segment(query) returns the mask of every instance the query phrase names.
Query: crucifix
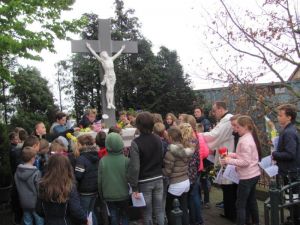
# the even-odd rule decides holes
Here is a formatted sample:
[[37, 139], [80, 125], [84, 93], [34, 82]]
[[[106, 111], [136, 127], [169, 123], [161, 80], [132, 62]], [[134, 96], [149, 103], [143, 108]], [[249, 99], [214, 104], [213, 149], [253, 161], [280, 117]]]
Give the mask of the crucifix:
[[[137, 41], [111, 41], [111, 26], [110, 19], [98, 19], [98, 40], [71, 40], [71, 49], [72, 53], [84, 53], [91, 52], [95, 56], [102, 66], [102, 68], [100, 67], [101, 90], [102, 114], [102, 118], [107, 127], [114, 126], [116, 123], [114, 101], [114, 85], [116, 80], [113, 65], [113, 60], [118, 57], [122, 53], [138, 53]], [[112, 53], [116, 53], [116, 54], [112, 56]], [[100, 55], [96, 54], [100, 52]]]

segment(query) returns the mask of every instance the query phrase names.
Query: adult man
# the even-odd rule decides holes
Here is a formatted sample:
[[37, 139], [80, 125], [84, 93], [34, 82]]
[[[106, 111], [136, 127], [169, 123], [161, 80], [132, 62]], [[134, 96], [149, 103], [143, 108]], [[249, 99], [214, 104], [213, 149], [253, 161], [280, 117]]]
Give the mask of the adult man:
[[[297, 114], [297, 110], [295, 106], [290, 104], [285, 104], [278, 107], [278, 116], [277, 116], [280, 127], [281, 126], [282, 130], [279, 137], [277, 150], [272, 153], [273, 159], [276, 160], [277, 164], [279, 168], [279, 175], [283, 177], [284, 184], [288, 184], [288, 178], [293, 182], [297, 180], [297, 172], [300, 168], [300, 138], [296, 128], [294, 124], [296, 120]], [[299, 206], [294, 206], [293, 211], [294, 223], [292, 224], [299, 225], [300, 223], [300, 210]], [[297, 186], [293, 191], [295, 194], [299, 194], [299, 189]]]
[[[227, 109], [226, 103], [222, 101], [218, 101], [213, 104], [212, 111], [213, 114], [219, 122], [211, 131], [203, 133], [203, 136], [210, 150], [215, 151], [215, 166], [219, 165], [219, 154], [217, 150], [221, 147], [226, 147], [228, 150], [228, 152], [233, 152], [234, 148], [234, 139], [232, 134], [233, 130], [231, 124], [230, 119], [232, 116]], [[236, 216], [235, 202], [236, 196], [236, 185], [232, 184], [232, 182], [223, 178], [221, 184], [223, 192], [224, 210], [224, 214], [223, 216], [231, 220], [235, 220]]]
[[194, 110], [194, 117], [196, 118], [196, 122], [202, 124], [204, 128], [204, 132], [209, 132], [212, 127], [210, 121], [204, 116], [202, 108], [198, 107], [197, 106]]

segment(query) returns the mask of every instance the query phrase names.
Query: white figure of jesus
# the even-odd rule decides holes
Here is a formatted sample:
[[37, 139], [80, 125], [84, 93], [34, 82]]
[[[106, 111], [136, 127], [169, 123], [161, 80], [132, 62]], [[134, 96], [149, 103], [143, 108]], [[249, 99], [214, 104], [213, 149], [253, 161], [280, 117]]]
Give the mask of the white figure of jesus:
[[104, 78], [102, 82], [101, 81], [101, 85], [106, 85], [106, 92], [107, 108], [110, 109], [115, 109], [114, 102], [114, 88], [116, 81], [116, 75], [114, 71], [114, 65], [113, 61], [122, 53], [125, 48], [125, 45], [122, 45], [121, 49], [114, 55], [111, 58], [106, 51], [102, 51], [99, 55], [92, 49], [89, 43], [86, 43], [86, 46], [89, 50], [97, 59], [102, 65], [102, 66], [104, 70]]

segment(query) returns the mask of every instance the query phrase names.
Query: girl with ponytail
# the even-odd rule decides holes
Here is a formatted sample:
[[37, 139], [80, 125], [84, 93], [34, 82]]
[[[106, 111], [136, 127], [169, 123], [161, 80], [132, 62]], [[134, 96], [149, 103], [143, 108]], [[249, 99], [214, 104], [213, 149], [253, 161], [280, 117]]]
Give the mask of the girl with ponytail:
[[251, 117], [247, 116], [239, 116], [237, 122], [236, 128], [240, 136], [237, 146], [236, 153], [231, 153], [225, 158], [220, 160], [221, 165], [227, 164], [234, 165], [239, 175], [240, 180], [238, 186], [236, 207], [237, 209], [237, 225], [244, 225], [246, 222], [246, 207], [248, 211], [249, 209], [252, 219], [252, 224], [259, 224], [259, 219], [258, 208], [255, 194], [256, 186], [260, 176], [260, 169], [258, 163], [260, 159], [261, 155], [261, 149], [260, 144], [258, 139], [257, 130], [255, 125]]

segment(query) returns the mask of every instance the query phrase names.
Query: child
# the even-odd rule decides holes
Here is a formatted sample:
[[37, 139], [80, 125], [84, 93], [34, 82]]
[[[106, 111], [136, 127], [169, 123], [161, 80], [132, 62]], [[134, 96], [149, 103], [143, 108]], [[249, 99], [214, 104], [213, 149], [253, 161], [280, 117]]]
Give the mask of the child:
[[99, 148], [98, 153], [99, 160], [100, 159], [104, 157], [104, 156], [108, 154], [106, 149], [105, 146], [106, 133], [103, 131], [101, 131], [97, 133], [96, 138], [96, 143]]
[[40, 148], [38, 154], [38, 161], [37, 168], [41, 171], [42, 175], [43, 175], [45, 171], [46, 165], [48, 161], [50, 154], [49, 142], [45, 139], [41, 139], [40, 142]]
[[162, 172], [163, 160], [163, 151], [160, 138], [152, 133], [154, 124], [152, 113], [146, 112], [140, 112], [136, 119], [136, 126], [140, 133], [141, 134], [132, 141], [130, 151], [130, 160], [128, 170], [128, 181], [133, 189], [132, 197], [139, 198], [139, 191], [143, 193], [146, 202], [146, 206], [143, 210], [143, 224], [153, 224], [153, 214], [154, 214], [157, 224], [162, 225], [164, 224], [164, 215], [162, 207], [163, 189], [163, 176]]
[[124, 145], [123, 141], [120, 135], [116, 133], [111, 133], [107, 135], [105, 143], [108, 153], [108, 155], [103, 157], [100, 161], [99, 165], [98, 174], [98, 190], [100, 194], [100, 198], [105, 200], [108, 206], [110, 212], [112, 225], [119, 225], [121, 221], [121, 225], [128, 225], [127, 209], [128, 207], [129, 193], [128, 182], [126, 176], [128, 168], [129, 159], [123, 155], [122, 150], [123, 152]]
[[20, 164], [17, 168], [14, 179], [15, 179], [15, 182], [19, 196], [21, 206], [23, 210], [23, 221], [24, 225], [30, 225], [34, 224], [39, 225], [43, 225], [44, 223], [43, 219], [35, 212], [35, 208], [37, 200], [38, 190], [38, 183], [40, 179], [41, 175], [38, 169], [34, 166], [33, 166], [37, 152], [34, 148], [26, 146], [28, 147], [24, 147], [21, 154], [24, 164]]
[[[280, 133], [279, 137], [277, 150], [272, 153], [273, 159], [276, 160], [277, 164], [279, 168], [279, 174], [283, 179], [285, 186], [290, 182], [288, 181], [294, 182], [298, 180], [298, 171], [300, 167], [300, 138], [299, 134], [295, 125], [297, 114], [297, 109], [294, 105], [288, 104], [284, 104], [277, 108], [278, 112], [278, 116], [277, 116], [279, 124], [283, 130]], [[293, 206], [293, 220], [296, 225], [300, 224], [299, 205]], [[299, 194], [298, 186], [292, 191], [296, 194]], [[289, 179], [287, 178], [289, 174]]]
[[73, 169], [67, 157], [57, 154], [50, 156], [46, 172], [44, 176], [41, 180], [39, 184], [39, 197], [37, 207], [37, 211], [39, 215], [45, 217], [45, 224], [50, 225], [71, 224], [75, 224], [72, 222], [76, 222], [76, 224], [87, 224], [87, 215], [81, 207], [79, 197], [76, 188], [74, 176]]
[[168, 133], [170, 145], [164, 159], [164, 163], [163, 174], [169, 178], [169, 182], [170, 184], [168, 190], [166, 202], [166, 209], [168, 221], [171, 221], [171, 213], [173, 201], [176, 198], [178, 198], [180, 202], [180, 206], [183, 212], [182, 225], [189, 225], [188, 202], [187, 197], [190, 187], [190, 183], [188, 175], [188, 164], [190, 159], [194, 152], [194, 149], [183, 145], [186, 140], [183, 140], [181, 130], [177, 127], [174, 126], [169, 128]]
[[157, 135], [161, 138], [162, 143], [164, 152], [164, 157], [167, 151], [168, 145], [169, 145], [167, 139], [166, 140], [167, 135], [166, 128], [165, 130], [165, 125], [163, 123], [157, 122], [156, 124], [155, 122], [153, 129], [153, 133]]
[[85, 128], [89, 127], [94, 128], [92, 127], [96, 119], [97, 114], [97, 110], [95, 109], [87, 109], [84, 115], [80, 121], [78, 125], [81, 128]]
[[44, 123], [42, 122], [38, 122], [37, 124], [36, 122], [35, 129], [33, 135], [37, 136], [40, 139], [45, 138], [46, 134], [46, 128]]
[[246, 221], [246, 208], [248, 208], [251, 215], [253, 224], [259, 224], [259, 219], [257, 202], [255, 194], [256, 189], [256, 185], [259, 179], [260, 175], [260, 169], [258, 164], [261, 154], [261, 149], [257, 134], [256, 127], [251, 117], [247, 116], [240, 116], [237, 120], [236, 130], [240, 136], [239, 141], [237, 145], [236, 153], [229, 153], [228, 157], [219, 160], [222, 165], [226, 164], [235, 165], [240, 179], [238, 186], [237, 195], [236, 207], [237, 211], [237, 225], [244, 225]]
[[77, 140], [77, 148], [79, 149], [80, 155], [76, 160], [75, 171], [75, 177], [78, 183], [78, 191], [80, 195], [80, 202], [82, 207], [87, 213], [92, 212], [93, 220], [93, 225], [97, 225], [97, 220], [94, 211], [95, 202], [98, 195], [97, 184], [97, 180], [98, 164], [99, 160], [98, 155], [97, 148], [94, 143], [94, 138], [90, 135], [86, 134], [78, 137]]
[[188, 162], [188, 174], [190, 182], [190, 189], [188, 195], [188, 202], [190, 218], [190, 223], [198, 225], [203, 224], [203, 221], [201, 209], [201, 197], [200, 193], [201, 193], [199, 177], [200, 179], [200, 172], [203, 168], [201, 167], [202, 161], [202, 156], [199, 145], [198, 141], [198, 137], [196, 131], [196, 119], [191, 115], [187, 115], [187, 123], [182, 123], [178, 126], [181, 131], [183, 139], [183, 146], [188, 147], [195, 149], [195, 150]]
[[171, 126], [175, 125], [174, 124], [177, 120], [176, 116], [172, 113], [168, 113], [166, 116], [165, 121], [165, 126], [167, 131]]

